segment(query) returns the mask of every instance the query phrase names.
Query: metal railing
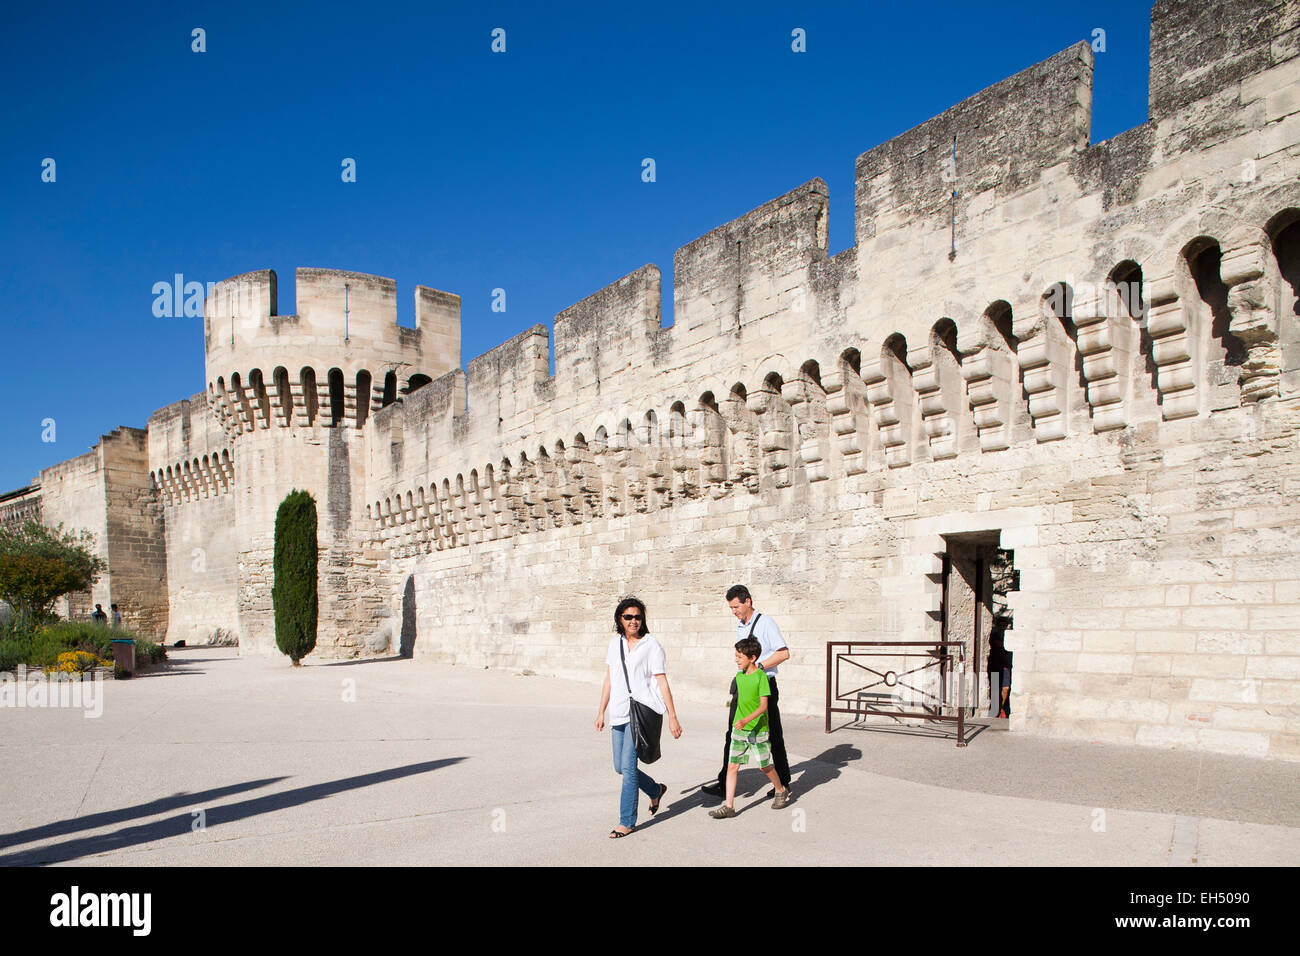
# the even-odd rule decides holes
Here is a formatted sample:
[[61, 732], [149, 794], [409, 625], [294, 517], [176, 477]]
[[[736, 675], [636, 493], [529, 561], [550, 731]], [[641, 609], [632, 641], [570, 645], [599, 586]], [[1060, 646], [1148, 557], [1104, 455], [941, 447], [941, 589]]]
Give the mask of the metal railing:
[[[965, 645], [962, 641], [827, 641], [825, 733], [831, 733], [831, 713], [851, 714], [859, 717], [882, 716], [957, 723], [957, 747], [966, 747], [964, 703], [966, 696]], [[858, 669], [865, 682], [843, 691], [840, 681], [842, 663]], [[879, 661], [885, 658], [905, 661], [901, 668], [892, 668]], [[877, 662], [877, 667], [868, 666], [864, 661]]]

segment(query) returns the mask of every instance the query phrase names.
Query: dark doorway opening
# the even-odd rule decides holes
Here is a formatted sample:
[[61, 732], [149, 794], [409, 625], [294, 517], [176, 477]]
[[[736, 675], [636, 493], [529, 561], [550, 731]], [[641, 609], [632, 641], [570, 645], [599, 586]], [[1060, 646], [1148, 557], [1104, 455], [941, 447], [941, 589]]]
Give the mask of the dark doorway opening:
[[409, 575], [406, 580], [403, 595], [400, 642], [399, 653], [401, 658], [412, 658], [414, 645], [416, 637], [416, 622], [417, 618], [414, 579], [413, 575]]
[[1013, 626], [1007, 593], [1018, 589], [1018, 573], [1014, 567], [1014, 552], [1000, 547], [1000, 530], [944, 535], [948, 545], [943, 564], [941, 612], [941, 640], [963, 642], [966, 672], [964, 704], [974, 717], [985, 715], [989, 706], [986, 671], [989, 660], [990, 638], [994, 631], [1010, 630]]

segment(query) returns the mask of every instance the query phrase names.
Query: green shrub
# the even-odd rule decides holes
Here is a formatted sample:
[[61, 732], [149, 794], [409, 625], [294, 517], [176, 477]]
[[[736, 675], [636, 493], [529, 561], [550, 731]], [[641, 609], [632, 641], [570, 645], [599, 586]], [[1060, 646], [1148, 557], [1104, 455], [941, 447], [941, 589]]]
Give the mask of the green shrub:
[[141, 638], [137, 638], [135, 648], [136, 661], [137, 667], [146, 667], [166, 661], [166, 650], [163, 645]]
[[9, 624], [0, 628], [0, 670], [13, 671], [21, 663], [32, 669], [60, 666], [60, 656], [74, 651], [91, 655], [100, 660], [113, 658], [112, 642], [114, 638], [132, 638], [136, 640], [136, 654], [137, 666], [143, 667], [166, 659], [165, 648], [124, 629], [109, 629], [91, 622], [77, 621], [64, 621], [48, 625], [34, 632]]
[[22, 639], [0, 639], [0, 671], [15, 671], [18, 665], [25, 663], [30, 652], [30, 641]]
[[294, 490], [282, 502], [276, 514], [273, 563], [274, 577], [272, 591], [277, 646], [296, 665], [315, 648], [318, 618], [317, 549], [317, 515], [315, 502], [309, 492]]
[[63, 621], [44, 627], [43, 632], [59, 640], [66, 649], [88, 651], [102, 658], [111, 656], [111, 639], [115, 637], [135, 637], [132, 632], [120, 629], [111, 630], [91, 622], [79, 621]]
[[57, 665], [59, 655], [70, 648], [57, 635], [44, 630], [34, 633], [31, 639], [26, 662], [29, 668], [46, 667], [52, 667]]

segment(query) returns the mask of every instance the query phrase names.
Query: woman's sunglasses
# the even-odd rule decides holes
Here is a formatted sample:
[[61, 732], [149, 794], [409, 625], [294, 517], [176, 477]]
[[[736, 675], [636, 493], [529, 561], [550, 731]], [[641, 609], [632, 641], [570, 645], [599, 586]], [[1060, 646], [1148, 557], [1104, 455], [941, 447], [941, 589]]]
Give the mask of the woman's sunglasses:
[[642, 615], [632, 615], [626, 614], [622, 616], [622, 620], [627, 621], [638, 621], [642, 620]]

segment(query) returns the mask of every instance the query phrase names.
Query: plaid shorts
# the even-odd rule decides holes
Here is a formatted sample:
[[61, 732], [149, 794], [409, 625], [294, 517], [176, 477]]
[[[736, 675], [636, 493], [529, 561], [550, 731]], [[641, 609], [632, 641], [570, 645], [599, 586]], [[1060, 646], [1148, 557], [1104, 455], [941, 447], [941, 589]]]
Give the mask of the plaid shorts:
[[749, 755], [751, 751], [755, 754], [760, 769], [768, 767], [772, 763], [768, 732], [747, 731], [738, 733], [733, 730], [731, 740], [729, 764], [746, 765], [749, 761]]

